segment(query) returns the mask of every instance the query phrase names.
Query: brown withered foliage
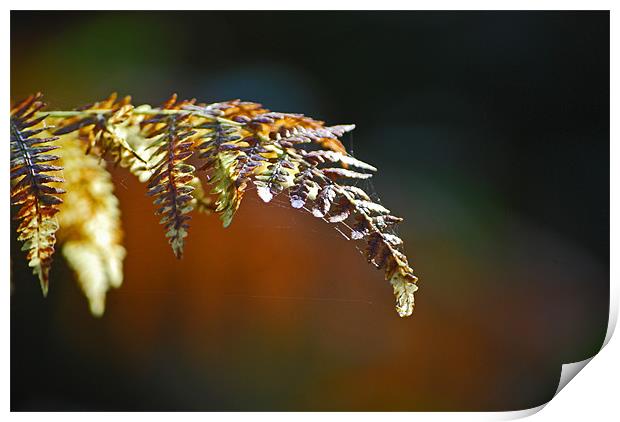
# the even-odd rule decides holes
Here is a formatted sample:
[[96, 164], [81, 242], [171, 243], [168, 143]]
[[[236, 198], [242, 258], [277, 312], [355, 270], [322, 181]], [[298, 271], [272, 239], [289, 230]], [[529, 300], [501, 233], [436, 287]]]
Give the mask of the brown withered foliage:
[[58, 160], [58, 156], [46, 153], [59, 147], [49, 144], [58, 137], [40, 137], [36, 136], [47, 129], [42, 124], [46, 116], [36, 116], [45, 105], [40, 100], [42, 95], [38, 93], [29, 97], [11, 108], [10, 116], [11, 170], [11, 204], [20, 207], [14, 218], [20, 221], [17, 229], [18, 239], [23, 242], [22, 250], [27, 251], [27, 258], [30, 266], [38, 277], [44, 296], [48, 290], [49, 274], [56, 240], [55, 233], [58, 228], [56, 215], [59, 211], [58, 205], [63, 202], [57, 195], [64, 193], [61, 188], [50, 186], [52, 182], [60, 183], [63, 179], [49, 174], [63, 169], [47, 163]]
[[[158, 207], [156, 214], [162, 216], [160, 223], [164, 225], [169, 242], [177, 258], [182, 258], [184, 242], [189, 226], [187, 222], [190, 218], [188, 214], [194, 207], [191, 193], [195, 188], [191, 184], [195, 167], [184, 162], [193, 154], [193, 142], [189, 138], [196, 133], [192, 128], [189, 114], [162, 114], [145, 121], [149, 128], [146, 132], [146, 137], [150, 142], [149, 148], [155, 149], [149, 161], [153, 163], [151, 167], [152, 174], [147, 183], [148, 189], [148, 195], [154, 197], [154, 204]], [[176, 96], [161, 106], [161, 110], [179, 110], [184, 103], [176, 103]]]
[[123, 129], [129, 122], [132, 116], [131, 96], [127, 96], [117, 101], [117, 94], [113, 93], [107, 99], [79, 108], [78, 111], [85, 111], [84, 115], [66, 119], [59, 122], [59, 127], [55, 132], [56, 136], [78, 131], [78, 136], [86, 145], [86, 153], [93, 151], [97, 156], [110, 158], [116, 162], [120, 161], [126, 154], [137, 156], [128, 145]]
[[[382, 270], [393, 288], [396, 298], [396, 309], [401, 317], [412, 314], [417, 280], [403, 251], [403, 243], [392, 228], [403, 219], [392, 215], [388, 209], [373, 200], [355, 181], [371, 178], [376, 168], [350, 155], [340, 140], [344, 134], [354, 129], [354, 125], [327, 126], [324, 122], [299, 114], [273, 112], [256, 103], [235, 100], [209, 104], [178, 100], [175, 94], [157, 109], [145, 104], [134, 108], [129, 96], [119, 100], [115, 93], [108, 98], [71, 112], [49, 112], [47, 119], [41, 112], [40, 96], [33, 97], [12, 111], [12, 159], [20, 170], [20, 144], [13, 148], [13, 119], [19, 130], [49, 121], [58, 127], [53, 134], [59, 136], [73, 136], [74, 142], [82, 142], [85, 153], [100, 157], [109, 157], [147, 183], [147, 193], [152, 197], [175, 255], [181, 258], [189, 226], [190, 212], [218, 213], [225, 227], [230, 224], [246, 193], [253, 187], [264, 203], [282, 195], [286, 196], [292, 208], [301, 210], [334, 225], [350, 241], [363, 243], [363, 253], [370, 264]], [[57, 167], [37, 167], [30, 163], [28, 169], [36, 172], [57, 171]], [[28, 190], [36, 192], [31, 196], [36, 199], [41, 189], [27, 180]], [[51, 208], [60, 200], [41, 198]], [[45, 266], [47, 274], [53, 248], [49, 249]], [[61, 192], [46, 192], [47, 196]], [[52, 216], [55, 211], [45, 211]]]

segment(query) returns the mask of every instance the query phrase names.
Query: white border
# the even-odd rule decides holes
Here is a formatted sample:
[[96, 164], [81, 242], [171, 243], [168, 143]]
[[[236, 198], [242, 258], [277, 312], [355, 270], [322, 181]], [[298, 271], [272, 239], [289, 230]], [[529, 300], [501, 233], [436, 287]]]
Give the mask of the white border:
[[[536, 413], [534, 417], [543, 420], [582, 420], [586, 417], [596, 420], [615, 420], [620, 414], [617, 395], [618, 379], [620, 373], [618, 341], [611, 338], [616, 324], [618, 312], [618, 293], [619, 257], [617, 243], [620, 234], [618, 224], [611, 219], [611, 291], [610, 320], [604, 348], [588, 365], [586, 369], [555, 398], [544, 407], [515, 412], [465, 413], [297, 413], [293, 415], [284, 413], [253, 413], [251, 418], [272, 422], [288, 420], [293, 416], [300, 420], [314, 420], [317, 416], [331, 420], [352, 416], [359, 420], [382, 419], [391, 418], [425, 420], [461, 419], [470, 420], [491, 420], [520, 418]], [[378, 10], [611, 10], [611, 116], [617, 116], [618, 85], [613, 78], [618, 72], [618, 55], [613, 48], [618, 46], [618, 26], [617, 9], [613, 1], [551, 1], [547, 0], [511, 1], [434, 1], [423, 2], [382, 0], [379, 4], [365, 0], [349, 1], [319, 0], [299, 2], [265, 0], [258, 2], [239, 0], [232, 2], [195, 0], [175, 3], [138, 0], [109, 0], [105, 2], [51, 1], [32, 0], [27, 2], [8, 1], [9, 8], [17, 10], [26, 9], [40, 10], [71, 9], [97, 10], [103, 7], [120, 10], [165, 10], [172, 6], [179, 10], [220, 9], [239, 9], [256, 10], [258, 5], [262, 9], [304, 10], [323, 9], [350, 10], [357, 9]], [[4, 81], [3, 95], [5, 107], [9, 104], [10, 82], [9, 70], [10, 28], [10, 13], [6, 11], [0, 21], [4, 34], [2, 46]], [[0, 207], [1, 233], [0, 267], [4, 272], [6, 283], [10, 266], [9, 240], [9, 207]], [[0, 350], [2, 366], [1, 399], [5, 413], [10, 410], [10, 362], [8, 340]], [[43, 417], [50, 420], [81, 420], [85, 415], [81, 413], [50, 413], [43, 415], [35, 413], [11, 413], [10, 418], [17, 420], [27, 420]], [[611, 216], [618, 216], [620, 209], [617, 191], [620, 179], [620, 169], [611, 166]], [[4, 284], [6, 295], [2, 303], [4, 310], [0, 328], [0, 338], [9, 340], [9, 313], [10, 299], [8, 285]], [[205, 414], [195, 413], [149, 413], [143, 416], [157, 420], [167, 420], [171, 417], [203, 420]], [[611, 120], [611, 163], [619, 163], [618, 131], [616, 121]], [[131, 413], [89, 413], [87, 417], [92, 421], [107, 421], [109, 417], [128, 419], [136, 417]], [[209, 413], [208, 418], [223, 421], [235, 420], [249, 414], [245, 413]], [[0, 197], [9, 198], [9, 183], [0, 184]], [[8, 158], [1, 158], [0, 163], [1, 172], [9, 173]], [[9, 154], [7, 143], [0, 153]], [[1, 120], [6, 132], [9, 121]]]

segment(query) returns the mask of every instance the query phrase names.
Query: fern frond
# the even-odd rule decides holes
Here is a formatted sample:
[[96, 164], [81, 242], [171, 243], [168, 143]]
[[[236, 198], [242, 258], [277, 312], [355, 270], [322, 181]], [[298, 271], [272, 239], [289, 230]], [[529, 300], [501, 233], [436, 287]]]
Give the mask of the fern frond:
[[199, 158], [205, 161], [201, 168], [209, 172], [209, 182], [213, 187], [212, 193], [217, 197], [215, 211], [220, 214], [224, 227], [228, 227], [231, 223], [233, 217], [239, 206], [244, 194], [247, 183], [245, 175], [250, 164], [248, 155], [242, 149], [250, 146], [247, 138], [249, 133], [243, 130], [242, 126], [233, 122], [223, 122], [216, 119], [211, 119], [196, 127], [203, 130], [202, 141], [198, 144]]
[[[121, 152], [121, 158], [119, 164], [122, 168], [127, 168], [133, 175], [137, 177], [140, 182], [145, 183], [152, 175], [153, 161], [149, 151], [150, 141], [146, 136], [141, 125], [144, 120], [144, 115], [133, 115], [130, 123], [122, 128], [124, 139], [131, 150], [123, 149]], [[135, 158], [140, 156], [140, 159]]]
[[293, 186], [290, 187], [289, 192], [290, 203], [292, 207], [298, 209], [303, 208], [308, 200], [315, 200], [319, 191], [320, 187], [318, 183], [314, 179], [315, 176], [313, 168], [307, 167], [297, 174], [293, 182]]
[[208, 169], [216, 165], [218, 158], [218, 154], [234, 149], [238, 146], [238, 141], [242, 140], [244, 136], [241, 125], [226, 122], [222, 122], [215, 120], [209, 120], [194, 128], [202, 130], [201, 140], [197, 146], [199, 157], [205, 161], [201, 169]]
[[[288, 194], [292, 208], [302, 209], [332, 224], [348, 239], [365, 243], [363, 254], [372, 265], [382, 270], [395, 291], [398, 315], [407, 316], [412, 313], [417, 279], [402, 250], [402, 239], [393, 234], [394, 225], [402, 221], [355, 184], [360, 180], [370, 178], [377, 168], [348, 154], [340, 138], [356, 126], [352, 125], [325, 126], [324, 122], [300, 114], [273, 112], [256, 103], [237, 100], [208, 104], [196, 104], [195, 100], [181, 101], [174, 95], [157, 109], [147, 105], [132, 107], [129, 96], [119, 101], [114, 93], [109, 98], [71, 112], [52, 112], [60, 127], [55, 134], [77, 133], [66, 139], [86, 141], [88, 151], [99, 157], [110, 157], [145, 183], [166, 229], [166, 235], [177, 257], [181, 258], [191, 210], [219, 213], [225, 227], [229, 226], [249, 186], [255, 185], [258, 196], [265, 202], [271, 202], [277, 195]], [[12, 201], [23, 206], [18, 217], [25, 219], [20, 227], [20, 239], [25, 240], [31, 264], [46, 286], [56, 224], [49, 222], [58, 210], [60, 188], [47, 184], [61, 180], [41, 173], [57, 171], [60, 167], [38, 164], [58, 158], [42, 153], [55, 147], [44, 145], [34, 149], [27, 141], [40, 132], [27, 129], [41, 123], [39, 97], [32, 97], [11, 110], [12, 179], [16, 179]], [[123, 253], [119, 235], [110, 244], [111, 255], [104, 257], [92, 247], [85, 246], [66, 234], [67, 242], [63, 249], [71, 266], [75, 269], [95, 313], [103, 311], [103, 298], [108, 287], [120, 283], [119, 273]], [[96, 169], [100, 171], [81, 187], [72, 188], [78, 183], [71, 179], [72, 198], [90, 194], [94, 183], [110, 187], [101, 195], [106, 199], [99, 214], [107, 214], [110, 220], [117, 220], [118, 212], [106, 171], [89, 156], [81, 164], [72, 154], [80, 147], [72, 144], [66, 147], [72, 172], [81, 173]], [[197, 166], [212, 190], [207, 193], [194, 166], [189, 163], [192, 157], [198, 160]], [[109, 222], [107, 231], [120, 234], [120, 227]], [[67, 213], [69, 234], [80, 230], [70, 228], [76, 225]], [[116, 265], [117, 273], [113, 269], [93, 270], [104, 265]], [[45, 222], [38, 216], [43, 208], [47, 209]], [[44, 144], [52, 139], [35, 139], [34, 144]]]
[[[232, 141], [219, 143], [225, 161], [218, 167], [227, 172], [216, 177], [217, 193], [221, 195], [218, 210], [224, 211], [225, 227], [229, 223], [241, 200], [247, 179], [252, 177], [259, 196], [264, 202], [268, 202], [281, 192], [288, 189], [293, 208], [302, 208], [310, 200], [312, 214], [331, 223], [344, 223], [352, 218], [358, 228], [351, 233], [351, 238], [361, 239], [366, 238], [367, 245], [365, 254], [369, 262], [379, 269], [384, 269], [386, 279], [392, 284], [397, 301], [397, 311], [402, 317], [412, 314], [414, 303], [413, 294], [417, 289], [417, 280], [404, 255], [399, 249], [402, 245], [401, 239], [384, 231], [400, 219], [391, 215], [389, 210], [371, 200], [363, 190], [357, 187], [338, 184], [336, 181], [371, 178], [372, 174], [355, 171], [348, 167], [374, 172], [376, 168], [349, 155], [338, 138], [355, 127], [351, 125], [324, 127], [322, 122], [300, 115], [265, 111], [232, 116], [234, 121], [244, 124], [243, 129], [236, 129], [238, 134]], [[307, 143], [315, 144], [321, 149], [307, 151], [296, 146]], [[248, 162], [252, 162], [251, 171], [242, 172]], [[211, 142], [208, 155], [217, 149]], [[338, 163], [341, 167], [319, 166]], [[245, 130], [254, 136], [244, 136]], [[262, 148], [258, 153], [250, 148]], [[254, 140], [254, 147], [247, 139]], [[268, 161], [262, 165], [259, 161]]]
[[62, 135], [77, 131], [79, 139], [86, 143], [86, 153], [92, 153], [103, 158], [111, 158], [116, 164], [124, 160], [129, 167], [134, 160], [145, 161], [128, 145], [126, 130], [127, 126], [136, 126], [132, 120], [134, 116], [130, 95], [117, 101], [117, 93], [112, 93], [108, 98], [77, 109], [83, 113], [77, 116], [65, 118], [57, 122], [58, 128], [53, 134]]
[[261, 172], [255, 176], [254, 183], [257, 188], [257, 195], [265, 202], [269, 202], [277, 195], [285, 189], [293, 185], [295, 176], [298, 172], [297, 165], [291, 159], [286, 149], [281, 149], [276, 146], [268, 145], [276, 152], [276, 157], [269, 162]]
[[[205, 130], [204, 141], [198, 146], [200, 157], [206, 161], [201, 168], [211, 171], [211, 182], [214, 186], [213, 193], [218, 196], [217, 210], [221, 215], [225, 228], [229, 225], [244, 196], [248, 184], [252, 179], [262, 200], [268, 202], [283, 190], [293, 185], [297, 169], [295, 161], [289, 159], [289, 150], [294, 153], [298, 151], [293, 146], [302, 143], [313, 143], [322, 148], [327, 148], [325, 159], [317, 156], [316, 160], [353, 161], [352, 157], [348, 157], [338, 137], [355, 127], [351, 125], [324, 127], [323, 122], [298, 114], [272, 112], [264, 108], [258, 103], [234, 101], [199, 107], [191, 106], [185, 108], [207, 118], [205, 122], [195, 128]], [[374, 168], [365, 164], [365, 168]], [[352, 173], [346, 176], [356, 175]]]
[[47, 173], [62, 171], [62, 167], [46, 164], [58, 160], [58, 156], [46, 153], [59, 147], [48, 144], [58, 138], [54, 137], [39, 137], [35, 136], [46, 130], [43, 117], [34, 117], [44, 106], [41, 93], [29, 97], [11, 109], [10, 115], [11, 147], [11, 204], [20, 207], [15, 218], [20, 221], [17, 231], [19, 240], [23, 242], [22, 250], [27, 252], [27, 258], [34, 274], [38, 276], [43, 294], [47, 295], [50, 269], [56, 241], [55, 234], [58, 228], [56, 216], [59, 210], [58, 205], [63, 202], [57, 195], [64, 193], [63, 189], [49, 185], [54, 182], [61, 183], [62, 179]]
[[268, 137], [281, 143], [295, 143], [312, 142], [316, 144], [321, 148], [346, 154], [346, 150], [344, 146], [337, 138], [356, 127], [353, 125], [345, 125], [330, 127], [325, 127], [324, 122], [299, 114], [272, 112], [268, 111], [250, 118], [237, 118], [237, 120], [244, 122], [256, 132], [265, 137]]
[[[396, 308], [400, 316], [410, 316], [413, 310], [417, 279], [408, 263], [406, 256], [401, 252], [402, 240], [394, 235], [386, 232], [403, 219], [391, 215], [390, 211], [381, 205], [373, 202], [364, 190], [356, 186], [352, 186], [341, 184], [351, 179], [365, 179], [371, 177], [371, 173], [362, 173], [348, 169], [349, 166], [368, 171], [376, 171], [376, 168], [345, 153], [324, 149], [309, 151], [300, 149], [289, 152], [297, 166], [298, 171], [292, 185], [288, 189], [291, 205], [295, 208], [306, 208], [316, 217], [321, 218], [330, 223], [341, 223], [351, 231], [347, 238], [354, 240], [366, 240], [365, 256], [376, 268], [385, 270], [385, 277], [393, 287], [397, 302]], [[330, 167], [329, 164], [340, 164], [341, 167]], [[340, 130], [338, 135], [342, 135], [345, 131]]]
[[390, 211], [381, 205], [370, 200], [368, 196], [362, 189], [352, 186], [342, 186], [337, 184], [317, 170], [318, 177], [323, 183], [316, 197], [311, 210], [314, 215], [332, 223], [343, 223], [349, 220], [353, 222], [344, 225], [350, 229], [350, 238], [354, 240], [366, 240], [365, 255], [369, 263], [380, 269], [384, 269], [386, 278], [393, 287], [397, 302], [396, 309], [401, 317], [408, 316], [413, 312], [414, 302], [414, 293], [417, 289], [417, 278], [414, 274], [405, 255], [401, 250], [403, 242], [398, 236], [385, 232], [402, 219], [391, 215]]
[[[160, 114], [145, 122], [151, 126], [147, 138], [153, 141], [149, 147], [155, 149], [152, 155], [155, 159], [151, 170], [152, 174], [148, 181], [148, 195], [154, 197], [153, 203], [158, 207], [156, 214], [161, 215], [160, 224], [164, 225], [167, 237], [177, 258], [182, 258], [184, 242], [189, 226], [187, 222], [191, 217], [187, 214], [194, 208], [192, 192], [195, 188], [191, 183], [194, 179], [195, 167], [184, 162], [192, 155], [193, 141], [189, 138], [196, 133], [188, 123], [190, 115], [172, 114]], [[165, 103], [162, 110], [180, 109], [182, 104], [176, 103], [176, 95]]]
[[210, 183], [214, 186], [212, 193], [217, 196], [215, 211], [220, 214], [224, 227], [228, 227], [231, 223], [235, 213], [238, 209], [245, 192], [246, 183], [236, 183], [239, 178], [239, 171], [237, 158], [243, 154], [240, 152], [237, 151], [233, 152], [222, 152], [217, 155], [217, 159], [214, 164], [213, 173]]
[[59, 141], [61, 162], [64, 168], [66, 192], [64, 203], [60, 205], [58, 238], [62, 254], [73, 271], [82, 290], [88, 299], [91, 313], [96, 316], [100, 316], [104, 313], [106, 293], [109, 289], [119, 287], [123, 280], [123, 261], [126, 253], [122, 243], [122, 233], [118, 200], [114, 194], [114, 186], [109, 173], [105, 168], [105, 164], [92, 155], [84, 155], [79, 141], [74, 134], [61, 137]]
[[242, 123], [251, 118], [269, 111], [269, 110], [263, 108], [261, 104], [252, 102], [247, 102], [237, 99], [218, 104], [223, 113], [222, 117], [235, 121], [242, 122]]
[[307, 152], [303, 150], [301, 152], [305, 160], [318, 164], [329, 163], [338, 163], [343, 167], [351, 166], [360, 169], [374, 172], [378, 170], [373, 166], [357, 159], [345, 153], [337, 152], [329, 150], [318, 150]]

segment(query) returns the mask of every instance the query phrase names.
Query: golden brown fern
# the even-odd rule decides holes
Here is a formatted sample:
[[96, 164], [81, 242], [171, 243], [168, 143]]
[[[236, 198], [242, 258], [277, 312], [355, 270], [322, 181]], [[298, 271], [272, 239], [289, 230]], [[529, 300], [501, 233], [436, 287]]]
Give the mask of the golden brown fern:
[[64, 170], [66, 193], [58, 215], [59, 226], [58, 239], [62, 254], [75, 274], [78, 282], [89, 302], [91, 312], [97, 316], [103, 315], [106, 293], [110, 288], [120, 286], [123, 279], [123, 260], [126, 252], [122, 244], [122, 233], [118, 200], [114, 194], [114, 187], [110, 175], [102, 161], [93, 156], [83, 154], [81, 143], [73, 136], [64, 136], [58, 141], [60, 157]]
[[[241, 169], [241, 159], [248, 157], [241, 151], [240, 147], [249, 145], [244, 140], [245, 135], [240, 125], [230, 121], [219, 120], [216, 113], [211, 118], [207, 117], [196, 128], [201, 130], [201, 135], [196, 143], [199, 158], [204, 160], [200, 169], [207, 171], [210, 183], [213, 187], [213, 193], [217, 198], [215, 211], [220, 213], [225, 228], [230, 225], [233, 216], [239, 206], [248, 183], [243, 183], [243, 178], [239, 180]], [[207, 116], [213, 111], [204, 109], [203, 116]]]
[[[195, 167], [184, 162], [193, 154], [193, 142], [187, 139], [195, 134], [189, 122], [190, 114], [159, 114], [145, 122], [149, 127], [146, 137], [151, 141], [149, 148], [155, 149], [149, 161], [153, 161], [151, 170], [152, 174], [148, 181], [148, 195], [154, 197], [154, 204], [158, 207], [156, 214], [162, 216], [160, 222], [166, 229], [166, 235], [177, 258], [182, 258], [184, 239], [187, 235], [189, 213], [194, 207], [191, 193], [195, 188], [191, 183], [194, 179]], [[180, 110], [184, 103], [176, 103], [176, 96], [172, 96], [160, 109], [165, 110]]]
[[61, 171], [62, 167], [46, 164], [58, 160], [57, 155], [45, 154], [58, 147], [48, 144], [58, 138], [54, 137], [36, 137], [46, 129], [41, 124], [45, 117], [37, 114], [45, 106], [41, 99], [42, 95], [38, 93], [30, 96], [12, 108], [10, 120], [11, 140], [11, 204], [20, 207], [15, 217], [20, 222], [17, 230], [19, 234], [18, 239], [23, 242], [22, 250], [27, 251], [27, 258], [30, 266], [39, 279], [43, 293], [47, 295], [50, 269], [56, 240], [55, 235], [58, 225], [55, 215], [59, 212], [58, 205], [63, 202], [57, 195], [64, 193], [63, 189], [48, 185], [53, 182], [60, 183], [62, 179], [48, 173]]
[[[314, 216], [322, 218], [331, 223], [341, 223], [351, 231], [347, 238], [354, 240], [364, 239], [367, 245], [365, 251], [366, 258], [377, 268], [385, 270], [385, 278], [392, 284], [397, 300], [397, 310], [400, 316], [410, 316], [413, 310], [417, 279], [408, 263], [406, 256], [402, 252], [402, 239], [386, 231], [402, 219], [391, 215], [389, 210], [371, 200], [363, 190], [355, 186], [342, 185], [335, 181], [371, 178], [371, 174], [353, 170], [348, 167], [354, 167], [360, 170], [377, 171], [374, 167], [340, 151], [337, 146], [342, 144], [333, 140], [353, 129], [352, 125], [328, 128], [302, 129], [279, 140], [279, 144], [287, 147], [278, 156], [274, 164], [270, 165], [262, 175], [257, 176], [259, 196], [267, 202], [281, 191], [288, 190], [291, 204], [294, 208], [305, 208], [306, 202], [311, 201], [309, 210]], [[295, 148], [291, 140], [298, 142], [315, 142], [321, 149], [309, 151]], [[330, 167], [329, 164], [339, 164], [341, 167]]]
[[[110, 157], [145, 182], [166, 230], [166, 234], [176, 256], [181, 258], [191, 210], [219, 213], [225, 227], [230, 224], [249, 187], [253, 185], [263, 202], [269, 202], [279, 195], [287, 195], [292, 208], [303, 210], [332, 224], [349, 240], [364, 243], [363, 254], [372, 265], [383, 270], [395, 293], [399, 316], [407, 316], [412, 313], [417, 280], [402, 250], [402, 240], [394, 234], [393, 227], [402, 220], [380, 204], [376, 203], [355, 182], [370, 178], [376, 168], [349, 155], [339, 138], [354, 129], [353, 125], [325, 126], [324, 122], [299, 114], [273, 112], [256, 103], [237, 100], [208, 104], [196, 104], [195, 100], [179, 101], [175, 94], [159, 108], [144, 105], [133, 107], [128, 96], [118, 102], [115, 93], [107, 99], [71, 112], [51, 112], [49, 119], [61, 128], [54, 133], [64, 136], [77, 131], [77, 135], [61, 142], [87, 142], [86, 152], [98, 157]], [[80, 164], [66, 162], [67, 171], [80, 172]], [[105, 256], [107, 260], [123, 261], [120, 251], [116, 258]], [[202, 178], [213, 188], [210, 193], [206, 190]], [[114, 204], [109, 189], [107, 205]], [[33, 116], [25, 116], [15, 112], [22, 120]], [[40, 172], [53, 169], [45, 166]], [[110, 205], [107, 210], [115, 215]]]
[[60, 121], [59, 128], [55, 131], [55, 135], [62, 135], [78, 131], [78, 136], [86, 145], [86, 154], [93, 150], [95, 155], [105, 158], [110, 158], [118, 164], [124, 157], [131, 165], [134, 159], [144, 160], [128, 145], [126, 127], [131, 124], [132, 112], [131, 97], [127, 96], [117, 101], [117, 93], [112, 93], [108, 98], [77, 109], [80, 114]]

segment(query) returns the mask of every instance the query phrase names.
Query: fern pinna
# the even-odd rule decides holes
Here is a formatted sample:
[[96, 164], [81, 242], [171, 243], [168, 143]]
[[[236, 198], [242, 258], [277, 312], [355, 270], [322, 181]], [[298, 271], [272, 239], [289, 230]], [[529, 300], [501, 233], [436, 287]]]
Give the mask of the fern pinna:
[[36, 136], [47, 129], [44, 124], [45, 117], [37, 114], [45, 105], [40, 101], [41, 93], [29, 97], [12, 108], [10, 113], [11, 149], [11, 204], [20, 207], [15, 217], [20, 222], [17, 229], [19, 241], [23, 241], [22, 250], [27, 251], [27, 258], [30, 266], [39, 279], [43, 293], [47, 296], [50, 269], [56, 240], [55, 235], [59, 225], [55, 215], [59, 212], [58, 206], [63, 201], [56, 195], [64, 193], [61, 188], [50, 186], [51, 182], [62, 182], [61, 178], [48, 173], [61, 171], [61, 167], [44, 163], [57, 161], [59, 157], [46, 153], [59, 147], [48, 144], [59, 138], [53, 136], [43, 137]]
[[[12, 203], [20, 207], [16, 217], [21, 220], [18, 232], [29, 261], [46, 292], [56, 232], [64, 255], [90, 301], [92, 314], [101, 315], [107, 289], [121, 285], [124, 250], [121, 243], [120, 214], [103, 157], [127, 169], [145, 183], [175, 255], [182, 258], [191, 211], [219, 214], [225, 228], [229, 225], [249, 188], [254, 187], [261, 201], [268, 202], [279, 196], [287, 196], [292, 208], [301, 210], [334, 225], [348, 240], [364, 243], [363, 253], [371, 265], [383, 270], [394, 291], [399, 316], [410, 316], [413, 310], [417, 279], [402, 250], [403, 242], [392, 230], [402, 219], [391, 214], [390, 210], [375, 202], [354, 182], [371, 177], [376, 168], [349, 155], [339, 138], [354, 129], [353, 125], [326, 126], [324, 122], [299, 114], [273, 112], [256, 103], [235, 100], [209, 104], [178, 100], [175, 94], [156, 109], [148, 105], [132, 106], [130, 96], [119, 100], [115, 95], [72, 111], [42, 111], [41, 94], [36, 94], [11, 108], [11, 155]], [[61, 171], [62, 167], [43, 163], [59, 160], [64, 165], [66, 196], [65, 204], [60, 199], [62, 178], [47, 173]], [[89, 212], [72, 212], [74, 201]], [[94, 227], [87, 222], [94, 218], [102, 223]], [[60, 146], [55, 155], [43, 154]], [[57, 147], [47, 144], [59, 138]], [[86, 181], [79, 173], [90, 174]], [[87, 156], [75, 154], [81, 149]]]

